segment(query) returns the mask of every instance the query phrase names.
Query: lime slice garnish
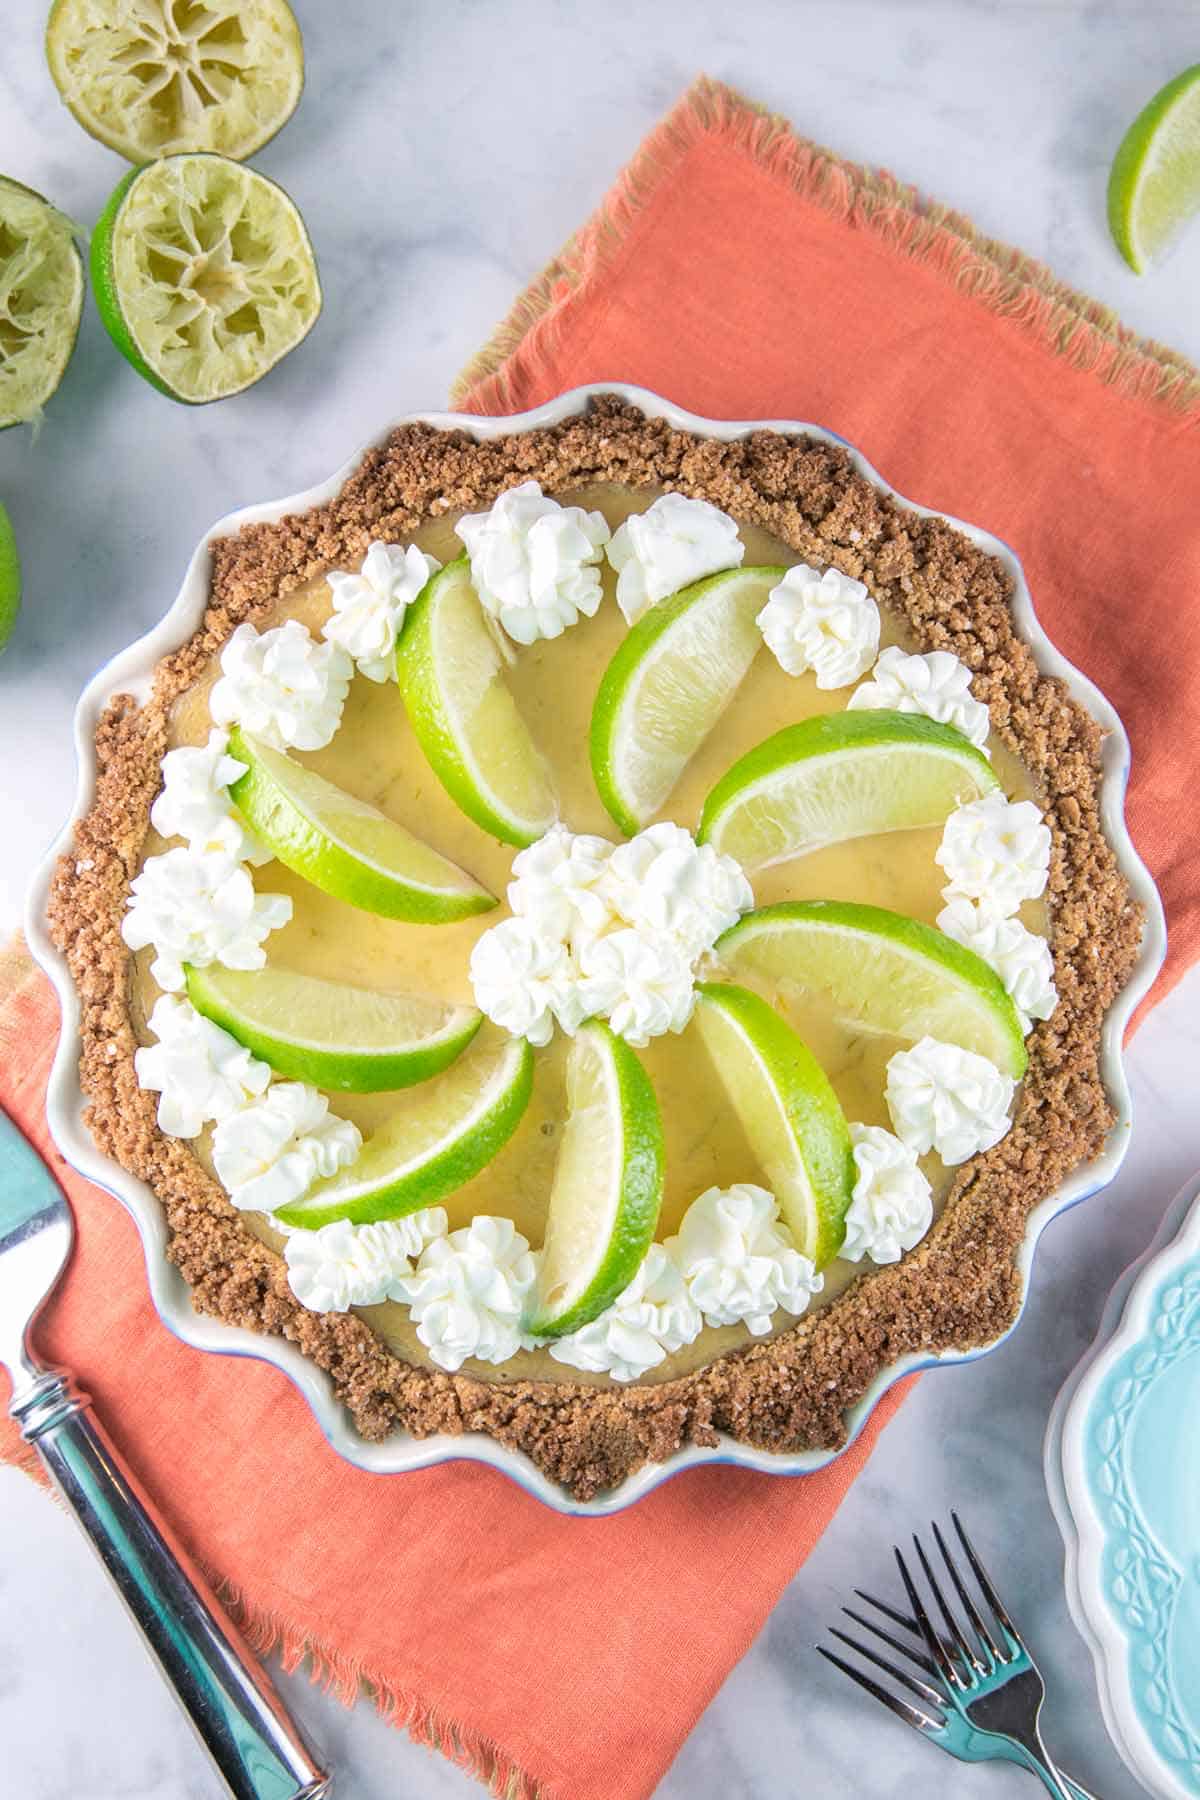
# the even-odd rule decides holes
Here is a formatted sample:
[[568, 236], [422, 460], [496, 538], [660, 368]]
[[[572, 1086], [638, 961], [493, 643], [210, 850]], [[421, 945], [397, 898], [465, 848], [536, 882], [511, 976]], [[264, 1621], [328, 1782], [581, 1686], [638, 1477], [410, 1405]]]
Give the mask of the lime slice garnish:
[[44, 198], [15, 181], [0, 176], [0, 429], [35, 419], [59, 385], [74, 350], [84, 298], [83, 264], [71, 223]]
[[634, 1051], [599, 1020], [582, 1025], [569, 1049], [566, 1069], [568, 1113], [548, 1204], [545, 1243], [526, 1328], [535, 1336], [560, 1337], [596, 1319], [632, 1281], [653, 1240], [663, 1191], [665, 1156], [661, 1120], [653, 1088]]
[[1126, 132], [1113, 161], [1108, 184], [1108, 219], [1114, 240], [1123, 257], [1137, 273], [1144, 273], [1184, 221], [1200, 208], [1200, 67], [1199, 63], [1183, 71], [1154, 96]]
[[944, 820], [956, 807], [1000, 786], [986, 758], [960, 732], [919, 715], [874, 710], [817, 716], [781, 730], [741, 758], [714, 787], [704, 805], [698, 838], [737, 859], [748, 872], [846, 839], [931, 825]]
[[927, 1035], [983, 1056], [1016, 1080], [1024, 1073], [1027, 1060], [1018, 1012], [998, 976], [981, 958], [940, 931], [913, 918], [871, 905], [837, 901], [784, 902], [748, 913], [719, 939], [714, 952], [736, 975], [757, 978], [785, 1002], [794, 995], [824, 995], [841, 1018], [865, 1030], [892, 1035], [914, 1042]]
[[783, 567], [755, 566], [718, 573], [692, 585], [649, 609], [634, 625], [606, 669], [597, 692], [590, 727], [590, 758], [598, 792], [613, 820], [629, 835], [635, 834], [661, 809], [687, 764], [731, 702], [763, 641], [755, 622], [770, 590], [784, 577]]
[[848, 1124], [828, 1078], [799, 1035], [759, 995], [739, 986], [706, 983], [697, 985], [696, 1024], [756, 1159], [800, 1250], [820, 1268], [836, 1254], [844, 1235], [844, 1217], [851, 1201], [855, 1170]]
[[362, 989], [271, 966], [255, 971], [234, 971], [215, 964], [203, 969], [187, 967], [187, 993], [193, 1005], [281, 1075], [326, 1089], [347, 1092], [380, 1092], [417, 1084], [442, 1071], [468, 1046], [483, 1017], [475, 1008], [418, 997]]
[[327, 893], [365, 911], [410, 922], [435, 924], [460, 919], [494, 907], [497, 901], [474, 878], [371, 805], [352, 796], [287, 755], [236, 728], [230, 733], [229, 753], [247, 767], [229, 789], [240, 813], [260, 840], [281, 862]]
[[312, 246], [300, 212], [285, 192], [261, 174], [214, 154], [183, 154], [131, 171], [115, 189], [91, 237], [91, 270], [98, 308], [109, 334], [128, 361], [160, 391], [189, 404], [205, 403], [239, 393], [256, 382], [306, 336], [321, 311], [321, 293]]
[[51, 75], [65, 105], [88, 133], [135, 164], [184, 151], [214, 151], [238, 160], [254, 153], [284, 125], [298, 104], [305, 77], [300, 27], [285, 0], [68, 0], [54, 0], [46, 28], [46, 53]]
[[6, 509], [0, 503], [0, 651], [6, 646], [19, 610], [21, 589], [20, 563], [14, 535]]
[[457, 1061], [427, 1084], [411, 1089], [393, 1117], [365, 1143], [354, 1165], [319, 1183], [302, 1200], [278, 1211], [284, 1224], [314, 1229], [343, 1218], [358, 1224], [398, 1217], [435, 1204], [463, 1186], [492, 1159], [515, 1132], [532, 1093], [533, 1055], [528, 1043], [488, 1028]]
[[414, 732], [435, 774], [456, 804], [485, 831], [506, 843], [525, 847], [543, 835], [555, 821], [557, 809], [551, 773], [518, 711], [502, 673], [502, 658], [472, 587], [467, 559], [461, 556], [432, 577], [409, 611], [397, 650], [398, 681]]

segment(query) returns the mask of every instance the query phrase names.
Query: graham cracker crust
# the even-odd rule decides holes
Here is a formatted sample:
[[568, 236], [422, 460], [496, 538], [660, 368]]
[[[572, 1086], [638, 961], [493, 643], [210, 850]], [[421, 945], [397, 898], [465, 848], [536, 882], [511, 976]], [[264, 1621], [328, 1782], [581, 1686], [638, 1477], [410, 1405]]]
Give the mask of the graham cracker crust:
[[[478, 1430], [528, 1454], [542, 1471], [584, 1501], [688, 1442], [712, 1443], [718, 1431], [774, 1452], [837, 1447], [846, 1440], [845, 1412], [898, 1356], [981, 1346], [1000, 1336], [1016, 1317], [1022, 1286], [1015, 1262], [1029, 1214], [1080, 1163], [1098, 1154], [1114, 1117], [1098, 1070], [1102, 1017], [1133, 969], [1143, 922], [1102, 831], [1098, 807], [1101, 730], [1057, 679], [1042, 675], [1013, 625], [1005, 568], [940, 518], [920, 518], [872, 486], [839, 447], [765, 431], [725, 444], [672, 429], [611, 397], [598, 398], [585, 416], [534, 432], [478, 444], [465, 432], [406, 425], [369, 454], [328, 505], [212, 541], [211, 601], [200, 631], [159, 665], [149, 700], [115, 697], [97, 729], [96, 798], [57, 871], [48, 912], [55, 942], [67, 958], [82, 1001], [81, 1078], [97, 1146], [154, 1189], [170, 1224], [170, 1256], [191, 1286], [196, 1308], [238, 1325], [287, 1337], [327, 1373], [364, 1439]], [[673, 487], [765, 528], [809, 560], [836, 564], [909, 622], [922, 648], [953, 650], [970, 668], [995, 730], [1031, 771], [1053, 832], [1048, 896], [1059, 1007], [1028, 1039], [1029, 1065], [1012, 1130], [995, 1148], [963, 1165], [933, 1230], [902, 1262], [861, 1275], [837, 1300], [769, 1342], [736, 1351], [671, 1384], [605, 1390], [569, 1383], [494, 1383], [404, 1363], [357, 1316], [309, 1313], [289, 1291], [284, 1263], [255, 1237], [186, 1144], [158, 1131], [154, 1096], [138, 1088], [127, 996], [131, 958], [119, 930], [158, 787], [170, 708], [238, 624], [268, 610], [280, 595], [364, 552], [373, 537], [402, 538], [430, 516], [454, 508], [485, 509], [502, 489], [530, 477], [553, 494], [597, 481]]]

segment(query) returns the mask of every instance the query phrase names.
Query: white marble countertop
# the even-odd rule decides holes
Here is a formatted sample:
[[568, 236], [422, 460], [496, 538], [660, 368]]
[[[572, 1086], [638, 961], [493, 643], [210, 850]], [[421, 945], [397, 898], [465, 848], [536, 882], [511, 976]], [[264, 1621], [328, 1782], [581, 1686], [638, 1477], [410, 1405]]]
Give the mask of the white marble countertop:
[[[15, 924], [28, 875], [66, 811], [73, 779], [68, 724], [76, 692], [93, 670], [162, 613], [199, 535], [224, 511], [322, 478], [395, 412], [442, 406], [450, 381], [523, 285], [596, 204], [620, 163], [701, 66], [787, 114], [810, 136], [917, 182], [1113, 306], [1128, 323], [1200, 360], [1200, 229], [1153, 279], [1138, 281], [1117, 259], [1102, 223], [1106, 168], [1124, 125], [1157, 86], [1198, 55], [1194, 8], [1181, 0], [958, 3], [954, 0], [740, 0], [614, 0], [587, 8], [544, 0], [294, 0], [307, 38], [309, 86], [297, 118], [259, 160], [301, 203], [321, 257], [327, 308], [314, 338], [257, 391], [200, 413], [166, 403], [112, 354], [89, 304], [76, 361], [36, 443], [21, 431], [0, 437], [0, 494], [16, 521], [27, 572], [25, 612], [0, 668], [0, 928]], [[1019, 1789], [1015, 1771], [961, 1768], [923, 1745], [824, 1666], [810, 1648], [854, 1583], [886, 1585], [892, 1535], [959, 1505], [1042, 1659], [1050, 1689], [1047, 1736], [1066, 1763], [1105, 1800], [1128, 1800], [1138, 1791], [1103, 1736], [1088, 1659], [1065, 1614], [1059, 1543], [1044, 1494], [1039, 1449], [1051, 1397], [1090, 1339], [1111, 1281], [1149, 1239], [1166, 1200], [1200, 1162], [1200, 1125], [1180, 1073], [1200, 1057], [1200, 973], [1146, 1023], [1129, 1055], [1138, 1118], [1126, 1169], [1113, 1187], [1055, 1225], [1042, 1245], [1027, 1319], [1006, 1347], [974, 1367], [928, 1376], [883, 1438], [867, 1472], [663, 1781], [658, 1800], [736, 1800], [807, 1792], [834, 1800], [913, 1794], [969, 1800]], [[3, 1469], [0, 1491], [0, 1728], [7, 1792], [26, 1800], [215, 1800], [217, 1787], [74, 1529], [29, 1482]], [[93, 221], [124, 165], [82, 135], [57, 104], [41, 58], [42, 0], [18, 0], [6, 13], [0, 77], [0, 169], [39, 188], [80, 221]], [[465, 1800], [482, 1789], [381, 1722], [366, 1702], [348, 1713], [299, 1675], [281, 1679], [356, 1800]]]

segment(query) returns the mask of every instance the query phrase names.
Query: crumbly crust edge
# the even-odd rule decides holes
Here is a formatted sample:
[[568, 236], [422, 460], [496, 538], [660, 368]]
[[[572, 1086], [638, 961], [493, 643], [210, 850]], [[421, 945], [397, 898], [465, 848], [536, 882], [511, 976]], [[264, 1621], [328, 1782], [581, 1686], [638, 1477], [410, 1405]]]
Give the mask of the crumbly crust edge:
[[[190, 1284], [197, 1309], [238, 1325], [285, 1337], [325, 1371], [363, 1438], [481, 1431], [522, 1452], [581, 1501], [612, 1487], [647, 1460], [662, 1460], [686, 1443], [715, 1444], [718, 1432], [774, 1452], [837, 1448], [847, 1440], [846, 1413], [898, 1357], [980, 1347], [998, 1338], [1015, 1320], [1023, 1291], [1016, 1262], [1031, 1211], [1101, 1147], [1114, 1117], [1098, 1067], [1102, 1018], [1133, 969], [1144, 923], [1100, 826], [1100, 729], [1059, 680], [1042, 674], [1014, 626], [1005, 566], [943, 520], [915, 515], [860, 475], [843, 448], [763, 430], [730, 444], [690, 435], [604, 395], [583, 416], [527, 433], [478, 443], [465, 432], [404, 425], [366, 455], [339, 494], [324, 506], [212, 541], [210, 603], [199, 631], [159, 664], [149, 699], [114, 696], [98, 725], [96, 795], [55, 875], [48, 911], [53, 939], [67, 960], [81, 1000], [80, 1072], [88, 1126], [99, 1148], [152, 1187], [167, 1213], [170, 1257]], [[809, 560], [837, 564], [907, 620], [922, 648], [951, 650], [972, 668], [974, 691], [989, 704], [994, 729], [1031, 771], [1053, 829], [1049, 890], [1058, 1008], [1028, 1039], [1029, 1064], [1012, 1130], [995, 1148], [962, 1166], [934, 1229], [901, 1263], [861, 1275], [836, 1301], [768, 1342], [728, 1354], [682, 1379], [619, 1390], [571, 1383], [491, 1382], [404, 1363], [357, 1316], [309, 1313], [290, 1293], [284, 1263], [255, 1237], [186, 1144], [158, 1131], [154, 1096], [139, 1089], [134, 1068], [136, 1041], [127, 1003], [130, 958], [119, 929], [157, 793], [171, 707], [239, 623], [268, 611], [281, 595], [365, 551], [373, 537], [401, 538], [441, 510], [486, 507], [506, 486], [532, 477], [553, 493], [600, 481], [675, 487], [764, 527]]]

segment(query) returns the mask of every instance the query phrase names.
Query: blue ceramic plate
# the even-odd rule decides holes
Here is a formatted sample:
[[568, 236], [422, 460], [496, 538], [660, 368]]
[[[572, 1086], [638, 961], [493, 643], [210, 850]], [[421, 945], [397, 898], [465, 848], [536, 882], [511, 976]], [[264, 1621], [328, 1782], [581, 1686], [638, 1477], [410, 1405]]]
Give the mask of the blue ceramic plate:
[[1067, 1598], [1075, 1621], [1093, 1653], [1105, 1722], [1119, 1752], [1142, 1784], [1162, 1800], [1195, 1800], [1200, 1794], [1200, 1176], [1176, 1198], [1152, 1247], [1119, 1281], [1110, 1298], [1095, 1345], [1058, 1396], [1046, 1439], [1046, 1468], [1051, 1500], [1067, 1546]]

